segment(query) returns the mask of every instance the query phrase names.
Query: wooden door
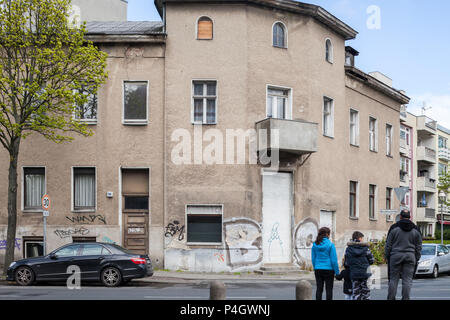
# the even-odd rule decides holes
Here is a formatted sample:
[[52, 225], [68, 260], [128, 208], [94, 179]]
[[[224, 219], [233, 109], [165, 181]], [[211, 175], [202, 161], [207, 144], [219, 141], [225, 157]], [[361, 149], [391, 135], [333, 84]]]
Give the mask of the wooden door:
[[149, 245], [148, 241], [149, 237], [148, 230], [148, 213], [129, 213], [123, 212], [123, 224], [124, 228], [123, 235], [124, 239], [123, 240], [124, 247], [134, 253], [139, 254], [148, 255], [149, 251]]

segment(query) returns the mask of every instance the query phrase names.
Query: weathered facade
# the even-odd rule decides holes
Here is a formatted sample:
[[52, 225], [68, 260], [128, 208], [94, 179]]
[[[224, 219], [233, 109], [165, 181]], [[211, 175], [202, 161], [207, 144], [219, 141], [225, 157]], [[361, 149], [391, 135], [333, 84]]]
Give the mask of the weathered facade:
[[[392, 192], [398, 186], [399, 158], [399, 108], [410, 101], [404, 94], [354, 67], [355, 50], [345, 46], [345, 41], [356, 37], [356, 32], [320, 7], [289, 1], [238, 1], [230, 3], [168, 0], [156, 3], [164, 23], [124, 24], [119, 31], [110, 23], [88, 23], [89, 37], [108, 53], [109, 80], [99, 92], [97, 119], [91, 123], [96, 135], [90, 138], [79, 138], [69, 145], [56, 146], [39, 137], [29, 137], [21, 148], [20, 168], [45, 167], [46, 191], [53, 199], [48, 232], [49, 250], [82, 237], [98, 241], [113, 241], [131, 249], [148, 252], [157, 266], [172, 269], [220, 272], [258, 269], [265, 265], [278, 264], [306, 267], [310, 264], [310, 249], [320, 226], [330, 226], [340, 255], [354, 230], [362, 231], [368, 240], [382, 239], [392, 222], [379, 212], [383, 209], [397, 209], [399, 204]], [[79, 177], [76, 167], [95, 168], [95, 207], [82, 211], [74, 207], [75, 174]], [[17, 257], [22, 256], [23, 239], [42, 236], [42, 214], [38, 211], [20, 210]], [[128, 117], [127, 85], [145, 87], [145, 115]], [[6, 206], [0, 206], [1, 235], [6, 232]], [[266, 157], [273, 160], [278, 153], [279, 160], [264, 166]], [[1, 174], [5, 191], [7, 174], [4, 169]], [[0, 193], [0, 203], [6, 203], [6, 193]], [[6, 163], [6, 155], [1, 153], [1, 162]], [[34, 173], [22, 169], [21, 175]], [[25, 201], [21, 191], [19, 201]]]

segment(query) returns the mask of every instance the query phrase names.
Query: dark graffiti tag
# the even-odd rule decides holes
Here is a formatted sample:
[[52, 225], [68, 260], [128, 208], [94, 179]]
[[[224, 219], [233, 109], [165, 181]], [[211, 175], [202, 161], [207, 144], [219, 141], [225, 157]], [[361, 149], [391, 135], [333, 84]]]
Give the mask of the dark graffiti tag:
[[180, 224], [180, 222], [176, 220], [174, 220], [174, 221], [170, 223], [165, 227], [166, 231], [165, 233], [165, 237], [173, 237], [178, 233], [179, 233], [178, 237], [178, 241], [182, 241], [184, 238], [184, 232], [185, 226]]
[[62, 239], [65, 238], [67, 238], [74, 235], [85, 235], [89, 233], [89, 230], [83, 227], [79, 228], [71, 228], [63, 230], [64, 229], [59, 229], [54, 231], [55, 234]]
[[106, 219], [106, 217], [101, 215], [78, 215], [72, 217], [66, 216], [66, 220], [67, 219], [70, 221], [75, 224], [89, 224], [93, 223], [97, 221], [103, 223], [103, 224], [107, 224]]
[[[7, 240], [0, 240], [0, 250], [2, 250], [6, 249], [7, 245]], [[15, 238], [15, 245], [14, 243], [15, 248], [19, 249], [20, 251], [20, 238]]]

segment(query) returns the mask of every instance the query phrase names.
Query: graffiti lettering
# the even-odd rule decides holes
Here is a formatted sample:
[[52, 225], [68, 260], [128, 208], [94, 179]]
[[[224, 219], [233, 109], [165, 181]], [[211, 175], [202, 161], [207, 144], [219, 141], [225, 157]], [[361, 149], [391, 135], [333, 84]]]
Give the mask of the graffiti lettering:
[[268, 240], [269, 246], [269, 260], [271, 260], [271, 255], [272, 243], [276, 240], [278, 240], [280, 247], [281, 251], [281, 255], [283, 255], [283, 242], [281, 239], [278, 229], [280, 224], [277, 222], [273, 224], [270, 236]]
[[318, 231], [318, 224], [316, 220], [312, 218], [307, 218], [298, 224], [295, 230], [295, 238], [294, 236], [295, 244], [295, 250], [294, 254], [298, 265], [306, 269], [308, 263], [311, 259], [311, 250], [313, 243], [317, 237]]
[[[7, 240], [0, 240], [0, 250], [2, 250], [6, 249], [7, 245]], [[15, 241], [14, 247], [20, 250], [20, 240], [21, 240], [20, 238], [16, 238]]]
[[224, 256], [224, 254], [222, 253], [214, 253], [214, 256], [217, 257], [217, 258], [219, 262], [223, 262], [225, 261]]
[[106, 217], [101, 215], [79, 215], [71, 217], [67, 216], [66, 215], [66, 219], [67, 219], [73, 223], [76, 224], [89, 224], [93, 223], [97, 221], [103, 223], [103, 224], [107, 224], [106, 219]]
[[59, 229], [54, 231], [55, 234], [62, 239], [70, 237], [70, 236], [79, 234], [80, 235], [85, 235], [89, 233], [89, 230], [83, 227], [79, 228], [70, 228], [65, 230]]
[[109, 238], [110, 237], [104, 236], [102, 239], [103, 242], [108, 243], [115, 244], [116, 242]]
[[166, 231], [165, 233], [165, 237], [173, 237], [178, 233], [179, 233], [178, 237], [178, 241], [182, 241], [184, 238], [184, 232], [185, 226], [180, 224], [180, 222], [176, 220], [174, 220], [174, 221], [170, 223], [165, 227]]
[[224, 225], [226, 237], [225, 241], [228, 255], [227, 264], [233, 269], [249, 266], [255, 266], [262, 261], [262, 254], [261, 250], [262, 242], [261, 228], [259, 224], [251, 219], [243, 218], [237, 218], [224, 222]]

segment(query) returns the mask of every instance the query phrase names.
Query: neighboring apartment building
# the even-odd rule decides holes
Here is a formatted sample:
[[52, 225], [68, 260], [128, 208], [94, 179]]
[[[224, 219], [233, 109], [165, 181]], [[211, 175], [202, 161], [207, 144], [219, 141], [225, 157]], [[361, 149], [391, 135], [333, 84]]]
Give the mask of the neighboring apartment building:
[[[137, 252], [149, 253], [158, 267], [196, 271], [220, 271], [254, 270], [274, 264], [309, 266], [310, 249], [320, 226], [330, 226], [340, 257], [354, 230], [361, 230], [368, 240], [381, 240], [392, 223], [392, 219], [381, 214], [379, 210], [400, 208], [393, 191], [398, 186], [399, 154], [399, 111], [410, 99], [376, 74], [368, 75], [355, 67], [354, 60], [359, 53], [345, 44], [358, 33], [320, 7], [293, 1], [245, 0], [231, 2], [166, 0], [155, 2], [164, 22], [88, 22], [89, 37], [108, 53], [109, 79], [90, 104], [83, 106], [83, 117], [95, 133], [91, 138], [78, 138], [68, 145], [55, 145], [38, 136], [29, 137], [23, 144], [20, 157], [19, 223], [16, 256], [39, 254], [42, 237], [42, 214], [39, 208], [40, 196], [47, 192], [53, 200], [47, 229], [49, 251], [71, 241], [100, 241], [115, 242]], [[0, 237], [6, 234], [6, 206], [0, 206]], [[2, 170], [1, 189], [6, 190], [6, 173]], [[6, 192], [0, 192], [0, 203], [6, 203]], [[5, 168], [6, 156], [1, 152], [0, 161]], [[280, 160], [264, 165], [277, 154]]]
[[[450, 130], [442, 126], [438, 125], [437, 128], [438, 140], [437, 138], [438, 162], [438, 177], [445, 174], [449, 172], [450, 160]], [[444, 205], [442, 209], [441, 205], [438, 198], [438, 213], [437, 211], [438, 222], [442, 221], [441, 216], [443, 212], [444, 220], [443, 218], [444, 224], [450, 224], [450, 207]], [[450, 194], [447, 194], [447, 198], [450, 199]]]
[[437, 166], [437, 153], [436, 149], [437, 133], [437, 122], [425, 116], [416, 116], [403, 110], [400, 117], [401, 124], [400, 129], [400, 152], [401, 156], [400, 173], [400, 186], [409, 187], [409, 191], [406, 195], [402, 205], [411, 209], [413, 219], [420, 229], [424, 237], [430, 238], [434, 237], [437, 208], [437, 187], [438, 183]]

